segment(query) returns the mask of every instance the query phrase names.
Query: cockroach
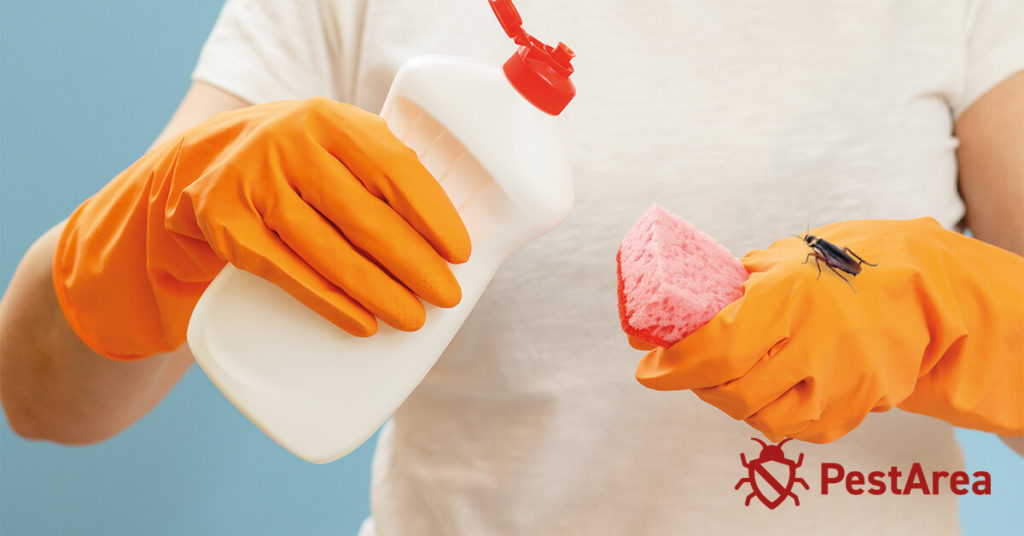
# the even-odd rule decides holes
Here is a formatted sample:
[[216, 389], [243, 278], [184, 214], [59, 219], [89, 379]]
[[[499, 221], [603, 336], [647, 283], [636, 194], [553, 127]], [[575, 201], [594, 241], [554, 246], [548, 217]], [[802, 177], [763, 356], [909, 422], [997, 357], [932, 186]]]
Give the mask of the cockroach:
[[802, 238], [812, 250], [805, 258], [804, 265], [808, 262], [811, 257], [815, 258], [818, 271], [818, 276], [816, 280], [820, 279], [821, 273], [820, 262], [824, 261], [827, 267], [847, 283], [850, 288], [856, 292], [849, 280], [840, 272], [847, 272], [852, 278], [862, 272], [861, 264], [875, 267], [878, 265], [868, 262], [847, 247], [840, 248], [836, 245], [820, 237], [806, 233]]

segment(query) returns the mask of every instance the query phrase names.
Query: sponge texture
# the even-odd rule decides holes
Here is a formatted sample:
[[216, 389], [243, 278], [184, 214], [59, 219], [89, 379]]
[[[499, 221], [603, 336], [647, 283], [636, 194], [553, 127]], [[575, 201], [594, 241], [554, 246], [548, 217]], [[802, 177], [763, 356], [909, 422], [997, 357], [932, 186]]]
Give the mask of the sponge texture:
[[743, 266], [726, 248], [691, 224], [654, 203], [637, 221], [624, 238], [617, 255], [618, 293], [619, 311], [623, 329], [628, 334], [657, 346], [668, 346], [680, 340], [706, 323], [728, 304], [742, 296], [742, 285], [748, 274]]

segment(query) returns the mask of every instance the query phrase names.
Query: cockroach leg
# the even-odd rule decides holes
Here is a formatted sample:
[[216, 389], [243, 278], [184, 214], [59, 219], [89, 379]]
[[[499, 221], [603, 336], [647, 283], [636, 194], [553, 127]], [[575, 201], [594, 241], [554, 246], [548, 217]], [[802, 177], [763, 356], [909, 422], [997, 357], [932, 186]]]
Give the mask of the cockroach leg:
[[[849, 279], [845, 276], [831, 264], [830, 264], [826, 258], [816, 251], [812, 251], [805, 256], [805, 261], [801, 264], [807, 264], [810, 258], [815, 258], [815, 263], [818, 270], [816, 281], [820, 280], [822, 271], [820, 265], [821, 261], [825, 261], [826, 266], [834, 273], [842, 279], [851, 289], [855, 294], [859, 294], [853, 286]], [[852, 252], [845, 251], [852, 254], [865, 264], [872, 266], [877, 266], [873, 264], [868, 263]]]
[[868, 262], [862, 258], [854, 252], [847, 247], [844, 247], [842, 251], [845, 253], [850, 255], [856, 258], [859, 262], [859, 264], [866, 264], [869, 266], [876, 267], [879, 265]]
[[[847, 284], [855, 294], [859, 294], [853, 286], [851, 282], [845, 277], [834, 267], [826, 262], [827, 266], [838, 276], [847, 283]], [[820, 272], [820, 267], [819, 270]]]
[[[820, 263], [822, 259], [823, 260], [820, 254], [814, 251], [808, 253], [805, 260], [802, 264], [806, 264], [811, 257], [815, 258], [816, 262], [816, 266], [818, 270], [818, 274], [816, 278], [816, 281], [820, 279], [821, 273]], [[827, 260], [826, 263], [828, 265]]]

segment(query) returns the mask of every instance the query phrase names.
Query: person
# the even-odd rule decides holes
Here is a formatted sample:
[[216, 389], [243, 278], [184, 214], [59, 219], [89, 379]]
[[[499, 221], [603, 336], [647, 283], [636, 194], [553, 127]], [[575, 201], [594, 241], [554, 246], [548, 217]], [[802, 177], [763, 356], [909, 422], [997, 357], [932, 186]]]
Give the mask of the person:
[[[861, 534], [957, 533], [956, 495], [884, 497], [882, 503], [845, 495], [802, 494], [799, 509], [745, 508], [733, 486], [741, 475], [737, 454], [748, 450], [755, 431], [683, 391], [665, 393], [644, 389], [633, 378], [638, 355], [626, 347], [616, 318], [614, 260], [619, 239], [652, 200], [669, 207], [737, 253], [763, 247], [812, 223], [931, 216], [948, 229], [965, 225], [979, 239], [1023, 255], [1024, 113], [1021, 5], [1001, 1], [835, 3], [738, 6], [692, 1], [652, 4], [604, 1], [585, 4], [521, 0], [516, 4], [533, 33], [565, 41], [575, 49], [578, 96], [561, 117], [574, 164], [576, 207], [565, 224], [509, 257], [436, 367], [382, 430], [373, 469], [372, 514], [360, 534], [594, 534], [787, 533], [830, 526]], [[148, 155], [111, 184], [130, 189], [148, 170], [233, 169], [264, 157], [240, 140], [295, 110], [283, 101], [320, 96], [378, 111], [395, 72], [406, 59], [427, 52], [502, 61], [511, 51], [484, 2], [421, 2], [228, 0], [200, 57], [189, 92]], [[184, 344], [142, 356], [134, 339], [108, 360], [81, 339], [62, 309], [53, 278], [57, 246], [89, 234], [93, 219], [59, 223], [32, 246], [23, 259], [2, 302], [2, 398], [10, 424], [22, 436], [83, 445], [115, 435], [154, 407], [189, 368], [193, 360]], [[829, 444], [800, 443], [806, 467], [826, 460], [865, 469], [921, 465], [952, 472], [963, 465], [950, 424], [906, 411], [871, 414], [860, 426]], [[184, 229], [162, 251], [191, 250], [195, 265], [172, 265], [200, 282], [242, 243], [196, 225], [237, 211], [242, 200], [209, 203], [216, 180], [190, 190], [166, 178], [172, 212], [144, 212], [167, 220], [154, 228], [121, 222], [145, 239]], [[151, 305], [169, 303], [160, 292], [169, 271], [141, 273], [154, 259], [135, 257], [114, 267], [122, 283], [152, 279], [154, 296], [107, 290], [110, 304], [158, 318], [148, 329], [160, 345], [174, 341]], [[342, 138], [394, 147], [365, 113], [317, 101], [325, 110], [316, 122], [318, 144]], [[352, 307], [334, 320], [366, 335], [388, 307]], [[310, 173], [309, 166], [243, 183], [269, 204], [287, 193], [261, 186], [271, 178]], [[125, 316], [105, 317], [99, 305], [87, 319], [115, 340]], [[285, 128], [273, 132], [286, 156], [299, 135]], [[447, 261], [461, 261], [460, 248], [428, 240]], [[260, 255], [265, 270], [286, 272], [282, 256]], [[116, 246], [140, 237], [106, 232], [94, 236]], [[211, 152], [191, 140], [228, 140]], [[104, 281], [103, 270], [86, 270], [85, 280]], [[308, 272], [293, 271], [279, 280], [298, 281]], [[392, 162], [371, 156], [367, 170]], [[173, 284], [172, 298], [184, 295], [187, 285]], [[320, 309], [339, 311], [340, 300]]]

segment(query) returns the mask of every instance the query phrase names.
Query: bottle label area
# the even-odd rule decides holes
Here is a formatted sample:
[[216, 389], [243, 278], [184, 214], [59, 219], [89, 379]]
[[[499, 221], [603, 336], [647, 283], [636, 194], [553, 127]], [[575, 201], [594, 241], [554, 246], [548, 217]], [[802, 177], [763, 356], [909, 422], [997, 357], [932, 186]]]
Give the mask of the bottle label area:
[[398, 138], [415, 151], [426, 168], [440, 184], [452, 202], [467, 228], [475, 253], [478, 247], [496, 238], [502, 227], [515, 219], [510, 201], [494, 178], [457, 138], [453, 136], [442, 124], [410, 100], [399, 97], [382, 114], [391, 130]]

